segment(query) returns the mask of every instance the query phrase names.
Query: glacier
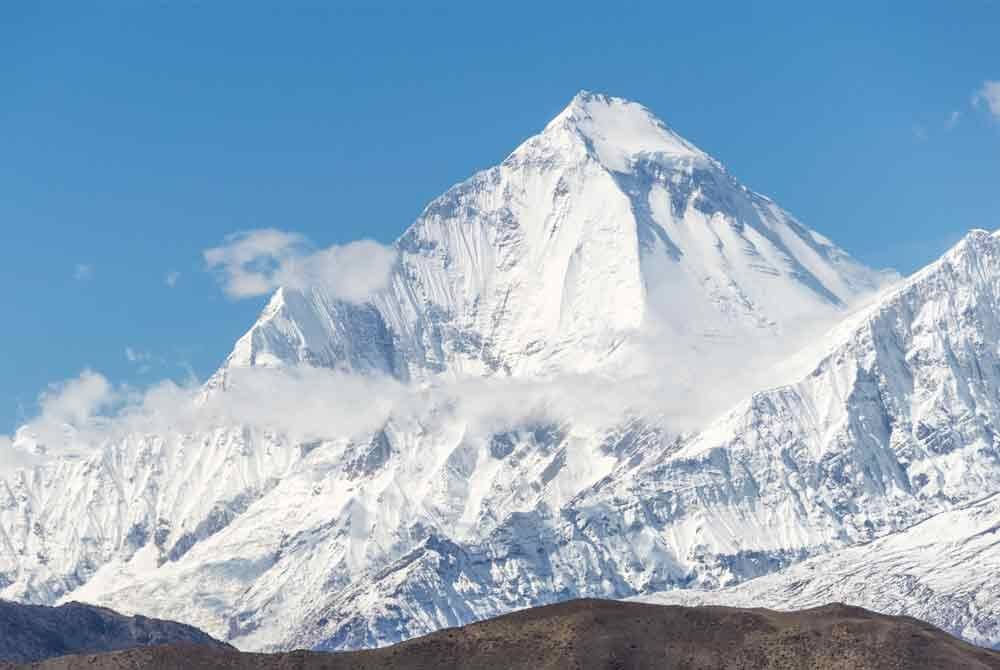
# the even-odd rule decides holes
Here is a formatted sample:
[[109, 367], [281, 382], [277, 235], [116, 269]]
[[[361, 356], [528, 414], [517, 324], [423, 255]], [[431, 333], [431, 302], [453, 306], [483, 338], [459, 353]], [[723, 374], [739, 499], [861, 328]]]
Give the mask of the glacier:
[[[1000, 245], [997, 234], [975, 230], [941, 259], [908, 279], [867, 268], [767, 198], [739, 184], [723, 167], [635, 102], [581, 91], [559, 115], [495, 167], [482, 171], [431, 202], [395, 245], [397, 256], [387, 287], [360, 304], [337, 299], [322, 287], [281, 287], [193, 403], [245, 398], [249, 375], [321, 375], [359, 404], [385, 404], [374, 425], [358, 427], [318, 394], [310, 434], [269, 423], [269, 385], [261, 387], [261, 421], [207, 421], [113, 434], [87, 456], [62, 457], [0, 475], [0, 596], [40, 603], [80, 600], [189, 623], [245, 649], [345, 649], [379, 645], [515, 609], [574, 597], [741, 598], [778, 607], [835, 598], [894, 613], [913, 614], [981, 643], [996, 644], [994, 584], [985, 569], [966, 579], [946, 557], [957, 542], [988, 563], [988, 512], [975, 512], [1000, 479], [996, 428], [1000, 406], [997, 305]], [[911, 581], [901, 577], [903, 560], [923, 568]], [[946, 535], [935, 535], [937, 520], [953, 519]], [[928, 579], [939, 565], [954, 578]], [[856, 575], [836, 588], [834, 574]]]

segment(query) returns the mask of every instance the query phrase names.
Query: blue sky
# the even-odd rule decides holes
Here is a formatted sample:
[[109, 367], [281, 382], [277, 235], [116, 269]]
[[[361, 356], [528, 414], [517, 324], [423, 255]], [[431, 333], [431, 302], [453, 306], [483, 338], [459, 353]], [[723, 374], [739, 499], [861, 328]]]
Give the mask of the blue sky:
[[677, 131], [720, 159], [746, 184], [768, 195], [867, 263], [909, 272], [931, 260], [970, 227], [1000, 227], [1000, 119], [991, 114], [988, 95], [972, 103], [987, 82], [1000, 80], [1000, 6], [995, 2], [842, 3], [819, 11], [810, 3], [731, 3], [638, 4], [496, 3], [490, 9], [437, 6], [328, 8], [282, 3], [133, 3], [108, 1], [86, 10], [71, 2], [0, 8], [0, 279], [5, 287], [0, 348], [0, 434], [32, 413], [38, 393], [52, 382], [94, 368], [115, 381], [141, 386], [165, 378], [205, 377], [218, 365], [265, 301], [227, 297], [205, 265], [203, 252], [236, 231], [271, 227], [300, 233], [322, 247], [362, 238], [391, 242], [435, 195], [479, 169], [498, 162], [524, 138], [539, 130], [582, 87], [642, 101]]

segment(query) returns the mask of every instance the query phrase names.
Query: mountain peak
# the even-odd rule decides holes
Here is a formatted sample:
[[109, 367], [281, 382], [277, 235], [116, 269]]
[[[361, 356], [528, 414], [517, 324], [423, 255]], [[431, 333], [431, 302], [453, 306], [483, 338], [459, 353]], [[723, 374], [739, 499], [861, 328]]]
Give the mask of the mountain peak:
[[582, 138], [590, 147], [598, 160], [608, 168], [617, 172], [626, 172], [634, 157], [644, 154], [653, 154], [685, 159], [708, 159], [706, 154], [670, 129], [648, 109], [639, 103], [622, 98], [581, 90], [574, 97], [566, 108], [547, 125], [543, 134], [570, 131]]
[[963, 268], [974, 276], [980, 275], [983, 271], [982, 264], [990, 264], [994, 266], [1000, 258], [1000, 230], [991, 231], [975, 228], [970, 230], [935, 262], [916, 273], [914, 277], [928, 276], [936, 272], [942, 267]]
[[997, 243], [1000, 238], [1000, 229], [993, 231], [977, 228], [972, 228], [964, 235], [941, 256], [937, 261], [922, 269], [917, 274], [924, 274], [932, 272], [937, 267], [942, 264], [959, 262], [963, 259], [974, 259], [985, 254], [995, 254], [997, 249]]
[[[400, 262], [387, 289], [364, 306], [342, 304], [318, 290], [279, 292], [251, 330], [237, 344], [224, 367], [310, 365], [387, 373], [405, 380], [420, 380], [439, 373], [536, 377], [601, 369], [643, 344], [654, 329], [676, 349], [705, 351], [707, 344], [777, 338], [807, 317], [810, 323], [836, 318], [847, 305], [881, 286], [881, 276], [860, 265], [825, 238], [810, 231], [770, 201], [739, 185], [712, 159], [672, 131], [640, 103], [582, 90], [542, 132], [526, 140], [499, 166], [482, 171], [434, 200], [399, 240]], [[689, 355], [678, 363], [685, 375], [699, 367]]]

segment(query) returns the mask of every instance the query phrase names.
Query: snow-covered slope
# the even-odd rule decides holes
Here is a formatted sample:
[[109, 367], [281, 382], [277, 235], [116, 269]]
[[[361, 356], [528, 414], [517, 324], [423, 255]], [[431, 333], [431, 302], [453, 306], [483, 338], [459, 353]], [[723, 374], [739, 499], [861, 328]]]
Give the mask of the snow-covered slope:
[[930, 622], [956, 635], [985, 646], [1000, 647], [1000, 537], [1000, 495], [995, 493], [965, 507], [939, 514], [906, 530], [869, 543], [824, 555], [798, 564], [784, 571], [745, 582], [737, 586], [711, 591], [689, 589], [668, 591], [639, 597], [643, 601], [667, 604], [710, 604], [797, 609], [833, 602], [842, 602], [892, 614], [902, 614]]
[[[433, 537], [394, 565], [337, 596], [311, 617], [327, 625], [303, 630], [295, 642], [338, 647], [380, 643], [497, 612], [582, 595], [623, 597], [681, 587], [717, 588], [779, 570], [803, 559], [905, 530], [932, 515], [967, 504], [1000, 487], [1000, 444], [995, 436], [1000, 400], [999, 322], [1000, 237], [975, 230], [945, 256], [814, 347], [817, 365], [796, 384], [757, 393], [696, 436], [669, 441], [652, 440], [627, 452], [613, 472], [558, 511], [542, 507], [514, 516], [479, 542], [455, 543], [445, 535]], [[925, 603], [904, 600], [894, 612], [926, 614]], [[964, 630], [964, 622], [938, 616], [934, 622], [953, 630]], [[964, 590], [944, 595], [963, 602]]]
[[0, 595], [44, 602], [73, 598], [188, 622], [247, 649], [309, 645], [340, 649], [382, 643], [518, 608], [579, 595], [626, 597], [680, 587], [719, 588], [773, 572], [808, 558], [899, 532], [996, 489], [1000, 473], [993, 430], [1000, 411], [997, 304], [1000, 258], [998, 237], [978, 230], [926, 271], [876, 297], [889, 277], [865, 268], [769, 201], [741, 186], [713, 159], [683, 140], [635, 103], [583, 92], [538, 135], [523, 143], [499, 166], [480, 173], [433, 201], [397, 243], [399, 257], [388, 287], [363, 306], [330, 299], [323, 289], [280, 290], [207, 386], [211, 398], [231, 396], [246, 369], [311, 366], [388, 379], [406, 394], [377, 430], [350, 431], [335, 420], [315, 439], [302, 440], [264, 426], [225, 425], [119, 436], [91, 457], [58, 460], [7, 475], [0, 485]]
[[277, 437], [237, 427], [195, 434], [131, 435], [104, 445], [100, 452], [87, 458], [59, 458], [37, 467], [7, 474], [0, 485], [0, 581], [3, 597], [51, 604], [90, 579], [96, 570], [109, 562], [124, 561], [138, 569], [155, 569], [159, 564], [179, 560], [193, 545], [218, 531], [277, 485], [298, 457], [298, 450]]

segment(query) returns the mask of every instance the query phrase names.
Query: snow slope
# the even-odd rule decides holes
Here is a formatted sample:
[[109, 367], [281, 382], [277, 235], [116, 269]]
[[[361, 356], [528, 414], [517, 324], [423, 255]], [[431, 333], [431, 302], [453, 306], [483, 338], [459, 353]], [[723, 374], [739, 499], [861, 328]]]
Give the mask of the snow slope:
[[348, 648], [388, 642], [518, 608], [583, 595], [626, 597], [678, 588], [722, 588], [896, 533], [982, 497], [1000, 478], [994, 432], [1000, 405], [997, 324], [998, 238], [977, 230], [937, 263], [907, 281], [886, 289], [892, 277], [869, 270], [765, 198], [741, 186], [714, 160], [672, 132], [639, 104], [581, 92], [561, 114], [497, 165], [436, 198], [397, 243], [399, 255], [389, 287], [363, 306], [333, 300], [321, 289], [280, 289], [207, 386], [208, 394], [232, 394], [240, 371], [309, 366], [405, 384], [408, 394], [375, 431], [350, 432], [334, 419], [318, 439], [303, 440], [261, 426], [219, 425], [115, 438], [90, 457], [60, 459], [6, 475], [0, 484], [0, 596], [45, 602], [71, 598], [188, 622], [244, 648]]
[[[514, 516], [477, 543], [459, 543], [438, 535], [372, 578], [337, 596], [311, 618], [328, 624], [304, 630], [295, 642], [332, 647], [376, 644], [506, 610], [578, 596], [624, 597], [676, 588], [719, 588], [780, 570], [804, 559], [903, 532], [931, 516], [969, 504], [1000, 485], [1000, 446], [995, 436], [1000, 388], [997, 287], [1000, 280], [1000, 237], [975, 230], [942, 258], [816, 346], [817, 365], [796, 384], [759, 392], [699, 434], [671, 441], [654, 440], [630, 449], [613, 472], [558, 511], [541, 507]], [[923, 600], [904, 598], [893, 612], [927, 614]], [[962, 615], [952, 621], [938, 615], [934, 622], [950, 630], [965, 630]], [[874, 597], [859, 603], [877, 607], [889, 599]], [[965, 591], [945, 595], [962, 602]]]
[[773, 607], [788, 610], [806, 608], [832, 602], [841, 602], [864, 607], [890, 614], [903, 614], [924, 620], [980, 645], [1000, 647], [1000, 585], [996, 578], [1000, 565], [1000, 496], [995, 493], [967, 506], [939, 514], [906, 530], [869, 543], [827, 554], [798, 564], [784, 571], [754, 579], [733, 587], [713, 591], [677, 590], [642, 596], [638, 600], [664, 604], [717, 604], [731, 606]]

